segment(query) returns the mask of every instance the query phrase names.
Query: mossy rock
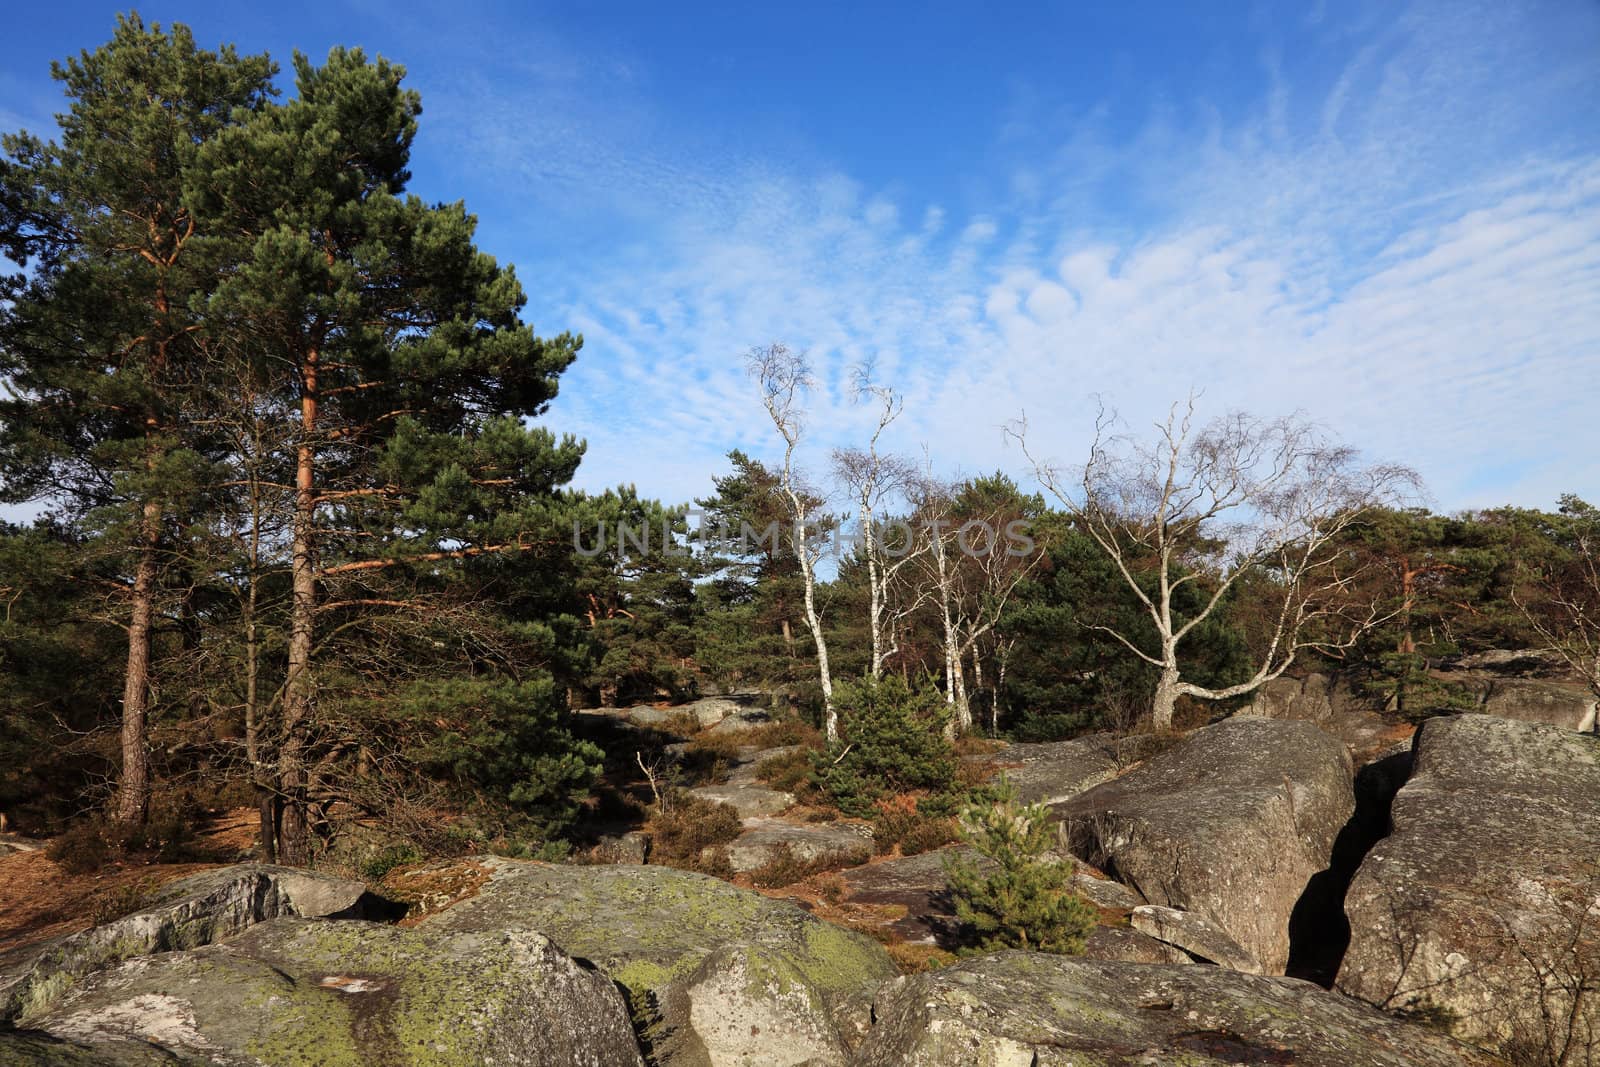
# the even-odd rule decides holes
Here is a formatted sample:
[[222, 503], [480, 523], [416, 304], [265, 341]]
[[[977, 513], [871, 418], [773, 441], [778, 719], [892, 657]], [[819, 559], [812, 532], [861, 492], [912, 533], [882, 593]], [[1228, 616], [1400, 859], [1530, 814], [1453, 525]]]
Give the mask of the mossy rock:
[[368, 922], [280, 919], [255, 926], [227, 943], [131, 960], [77, 983], [54, 1009], [32, 1021], [33, 1027], [80, 1048], [118, 1053], [130, 1037], [178, 1058], [180, 1062], [351, 1067], [380, 1063], [397, 1067], [448, 1067], [642, 1064], [622, 996], [607, 978], [576, 962], [539, 934], [526, 931], [483, 933], [398, 928]]
[[[576, 957], [590, 961], [625, 988], [654, 1061], [672, 1064], [841, 1062], [868, 1025], [870, 997], [896, 970], [884, 949], [867, 937], [824, 923], [788, 902], [770, 899], [707, 876], [652, 866], [579, 867], [479, 858], [494, 873], [474, 896], [424, 920], [421, 928], [462, 932], [538, 930]], [[764, 1058], [750, 1060], [750, 1028], [759, 1028]]]
[[1225, 1064], [1291, 1064], [1297, 1067], [1490, 1067], [1497, 1061], [1435, 1032], [1300, 980], [1240, 974], [1220, 967], [1097, 961], [1023, 952], [1003, 952], [887, 984], [875, 1007], [877, 1023], [854, 1061], [855, 1067], [1067, 1067], [1103, 1067], [1138, 1063], [1220, 1067]]
[[77, 980], [101, 968], [150, 953], [195, 948], [230, 938], [254, 924], [282, 916], [315, 917], [355, 913], [366, 891], [361, 883], [307, 871], [264, 864], [240, 864], [199, 873], [170, 883], [153, 892], [137, 912], [90, 929], [0, 957], [0, 1024], [15, 1021], [19, 1026], [48, 1010]]

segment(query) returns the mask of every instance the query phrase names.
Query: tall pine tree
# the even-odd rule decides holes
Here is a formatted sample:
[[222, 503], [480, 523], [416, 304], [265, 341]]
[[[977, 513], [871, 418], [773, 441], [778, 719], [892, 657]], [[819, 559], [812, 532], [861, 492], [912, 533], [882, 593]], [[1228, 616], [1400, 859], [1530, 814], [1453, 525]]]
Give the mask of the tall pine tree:
[[24, 132], [5, 137], [1, 197], [7, 253], [29, 269], [10, 281], [0, 329], [0, 375], [10, 387], [0, 402], [0, 498], [38, 503], [67, 520], [90, 527], [124, 554], [123, 616], [128, 636], [122, 703], [121, 775], [114, 815], [126, 829], [144, 822], [151, 792], [147, 729], [151, 695], [151, 636], [157, 624], [164, 564], [181, 555], [185, 530], [210, 482], [215, 452], [194, 416], [199, 313], [219, 271], [204, 219], [184, 191], [193, 185], [199, 146], [268, 102], [273, 65], [265, 56], [240, 57], [232, 48], [202, 51], [181, 24], [165, 32], [132, 16], [121, 18], [110, 43], [52, 68], [70, 100], [54, 142]]
[[523, 549], [561, 537], [551, 512], [554, 490], [573, 476], [582, 444], [524, 424], [544, 411], [581, 342], [567, 335], [541, 340], [518, 317], [526, 298], [513, 273], [474, 247], [475, 221], [460, 204], [430, 205], [403, 192], [421, 102], [402, 85], [403, 68], [338, 48], [321, 68], [296, 55], [296, 97], [205, 145], [208, 206], [250, 244], [239, 267], [210, 302], [215, 324], [233, 338], [235, 357], [253, 362], [268, 392], [297, 407], [291, 559], [293, 593], [276, 762], [279, 809], [272, 832], [282, 862], [303, 863], [310, 857], [310, 805], [320, 785], [311, 758], [317, 719], [317, 629], [332, 613], [392, 599], [365, 583], [393, 568], [426, 568], [483, 555]]

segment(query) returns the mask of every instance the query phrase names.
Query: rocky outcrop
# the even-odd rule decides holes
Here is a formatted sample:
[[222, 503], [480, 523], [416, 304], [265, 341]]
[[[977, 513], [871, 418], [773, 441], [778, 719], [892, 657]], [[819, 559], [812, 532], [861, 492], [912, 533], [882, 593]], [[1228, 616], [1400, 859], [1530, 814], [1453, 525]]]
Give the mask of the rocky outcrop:
[[[1465, 681], [1479, 696], [1481, 710], [1487, 714], [1521, 721], [1550, 724], [1574, 731], [1593, 732], [1596, 728], [1596, 699], [1592, 691], [1580, 683], [1542, 679], [1469, 676]], [[1461, 677], [1451, 675], [1449, 680], [1458, 681]]]
[[1261, 963], [1224, 931], [1199, 914], [1157, 905], [1143, 905], [1133, 909], [1129, 918], [1132, 929], [1173, 947], [1200, 961], [1217, 964], [1243, 973], [1262, 974]]
[[1153, 751], [1161, 742], [1155, 735], [1140, 735], [1118, 738], [1106, 733], [1097, 733], [1066, 741], [1012, 744], [992, 754], [971, 758], [988, 763], [1009, 779], [1021, 802], [1054, 805], [1066, 802], [1093, 787], [1114, 778]]
[[790, 792], [774, 789], [758, 783], [745, 783], [741, 782], [699, 787], [689, 791], [694, 797], [732, 807], [742, 819], [753, 819], [777, 815], [795, 804], [797, 798]]
[[1195, 959], [1174, 946], [1131, 928], [1107, 926], [1097, 926], [1087, 936], [1082, 957], [1089, 960], [1171, 964], [1194, 964]]
[[690, 790], [697, 797], [734, 807], [742, 819], [759, 818], [778, 814], [797, 802], [794, 794], [769, 787], [759, 776], [760, 765], [766, 760], [795, 751], [802, 746], [786, 746], [764, 749], [753, 746], [745, 746], [738, 749], [731, 761], [725, 781], [719, 784], [704, 786]]
[[[1581, 678], [1573, 676], [1561, 658], [1538, 652], [1501, 650], [1476, 654], [1445, 663], [1428, 672], [1433, 679], [1451, 688], [1467, 708], [1513, 720], [1548, 723], [1576, 731], [1595, 732], [1597, 699]], [[1280, 677], [1264, 684], [1242, 714], [1313, 722], [1344, 740], [1360, 755], [1392, 733], [1393, 722], [1382, 717], [1380, 701], [1359, 695], [1345, 679], [1314, 672], [1302, 678]]]
[[1238, 715], [1312, 723], [1345, 743], [1358, 762], [1365, 762], [1393, 741], [1397, 724], [1382, 714], [1379, 702], [1358, 695], [1344, 679], [1320, 673], [1313, 673], [1301, 678], [1284, 676], [1268, 681], [1257, 690], [1251, 702]]
[[1575, 1032], [1593, 1057], [1600, 1060], [1600, 740], [1552, 726], [1478, 715], [1428, 719], [1415, 737], [1413, 773], [1392, 802], [1392, 832], [1366, 855], [1345, 897], [1353, 937], [1336, 980], [1338, 989], [1387, 1008], [1427, 1014], [1450, 1025], [1457, 1034], [1490, 1044], [1541, 1045], [1547, 1039], [1564, 1040]]
[[209, 871], [173, 882], [156, 892], [143, 908], [127, 916], [85, 931], [0, 957], [0, 1023], [46, 1012], [62, 991], [83, 975], [117, 962], [145, 954], [198, 947], [230, 938], [255, 924], [282, 916], [316, 917], [358, 913], [366, 888], [359, 882], [272, 865], [246, 864]]
[[841, 1063], [868, 1024], [870, 999], [876, 986], [895, 972], [886, 952], [869, 938], [822, 923], [789, 903], [769, 899], [708, 877], [659, 867], [572, 867], [483, 858], [475, 862], [493, 872], [472, 896], [426, 919], [421, 928], [442, 932], [541, 931], [573, 956], [589, 961], [626, 990], [653, 1062], [678, 1065]]
[[1370, 1007], [1297, 980], [1246, 975], [1214, 967], [1108, 962], [1006, 951], [886, 985], [875, 1005], [877, 1024], [855, 1060], [858, 1067], [967, 1067], [971, 1065], [1061, 1067], [1094, 1064], [1291, 1064], [1304, 1067], [1490, 1067], [1490, 1059], [1420, 1026], [1393, 1019]]
[[139, 1045], [156, 1048], [185, 1062], [216, 1064], [382, 1064], [402, 1067], [451, 1063], [587, 1067], [599, 1064], [642, 1065], [625, 1002], [615, 986], [601, 974], [576, 962], [540, 935], [526, 931], [481, 933], [399, 928], [371, 923], [279, 919], [254, 926], [227, 943], [133, 959], [77, 982], [51, 1011], [25, 1021], [29, 1026], [71, 1046], [118, 1056]]
[[769, 698], [759, 693], [750, 692], [721, 696], [709, 696], [683, 704], [663, 706], [642, 705], [626, 708], [600, 708], [588, 710], [589, 715], [619, 718], [637, 726], [669, 731], [682, 724], [688, 731], [707, 730], [717, 733], [735, 733], [772, 720], [766, 705]]
[[1199, 730], [1122, 777], [1088, 791], [1060, 808], [1074, 854], [1137, 891], [1147, 902], [1190, 911], [1218, 925], [1270, 973], [1282, 973], [1289, 959], [1289, 918], [1311, 878], [1327, 867], [1335, 841], [1354, 809], [1351, 760], [1343, 744], [1308, 723], [1237, 716]]
[[744, 821], [745, 831], [725, 848], [728, 859], [735, 873], [752, 871], [787, 856], [802, 862], [823, 862], [838, 866], [847, 866], [865, 861], [872, 853], [870, 825], [849, 822], [795, 823], [773, 818], [749, 818]]

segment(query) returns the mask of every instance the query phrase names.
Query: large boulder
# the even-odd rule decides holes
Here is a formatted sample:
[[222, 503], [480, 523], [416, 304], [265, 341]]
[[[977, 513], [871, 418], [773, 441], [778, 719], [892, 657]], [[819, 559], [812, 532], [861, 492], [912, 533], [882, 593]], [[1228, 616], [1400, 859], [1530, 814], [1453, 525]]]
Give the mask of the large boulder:
[[1597, 703], [1594, 693], [1586, 686], [1578, 682], [1528, 678], [1490, 677], [1472, 680], [1480, 697], [1482, 711], [1487, 714], [1523, 721], [1548, 724], [1575, 731], [1595, 732]]
[[1344, 744], [1308, 723], [1239, 716], [1201, 729], [1118, 779], [1102, 784], [1059, 807], [1073, 852], [1138, 892], [1147, 902], [1197, 913], [1225, 931], [1269, 973], [1282, 974], [1289, 959], [1289, 917], [1313, 876], [1328, 867], [1334, 843], [1355, 808], [1352, 764]]
[[1155, 735], [1139, 735], [1117, 738], [1108, 733], [1097, 733], [1066, 741], [1012, 744], [992, 754], [970, 758], [988, 763], [1007, 777], [1015, 789], [1018, 799], [1026, 803], [1061, 804], [1103, 782], [1111, 780], [1153, 751], [1161, 742]]
[[883, 947], [863, 936], [823, 923], [788, 902], [773, 900], [706, 876], [652, 866], [574, 867], [482, 858], [474, 862], [492, 872], [473, 895], [425, 919], [421, 928], [455, 932], [539, 930], [572, 955], [591, 962], [626, 991], [653, 1062], [676, 1065], [841, 1063], [868, 1024], [871, 995], [895, 970]]
[[733, 808], [741, 819], [757, 819], [776, 815], [793, 806], [798, 798], [792, 793], [776, 789], [757, 783], [741, 782], [697, 787], [689, 791], [694, 797]]
[[1392, 802], [1392, 832], [1366, 855], [1345, 897], [1353, 937], [1337, 976], [1337, 989], [1387, 1008], [1425, 1014], [1450, 1025], [1458, 1035], [1493, 1045], [1534, 1046], [1575, 1035], [1593, 1059], [1600, 1056], [1600, 811], [1600, 739], [1551, 726], [1475, 714], [1427, 720], [1415, 738], [1413, 774]]
[[254, 926], [227, 943], [133, 959], [78, 981], [52, 1010], [26, 1021], [29, 1027], [76, 1048], [104, 1052], [111, 1063], [141, 1045], [158, 1049], [183, 1062], [229, 1065], [361, 1064], [410, 1065], [477, 1064], [589, 1067], [643, 1065], [623, 997], [606, 977], [575, 961], [539, 934], [524, 930], [487, 933], [401, 928], [360, 921], [279, 919]]
[[261, 864], [242, 864], [204, 872], [172, 882], [154, 892], [138, 911], [94, 928], [0, 956], [0, 1025], [21, 1016], [41, 1014], [76, 978], [122, 960], [151, 953], [193, 948], [227, 939], [257, 923], [283, 916], [314, 917], [360, 914], [367, 888], [360, 882], [295, 869]]
[[1489, 1058], [1420, 1026], [1395, 1019], [1367, 1006], [1299, 980], [1252, 976], [1213, 967], [1099, 961], [1007, 951], [887, 984], [875, 1005], [877, 1024], [855, 1060], [857, 1067], [1087, 1067], [1091, 1065], [1181, 1064], [1199, 1067], [1226, 1064], [1290, 1064], [1305, 1067], [1490, 1067]]
[[1268, 681], [1259, 688], [1239, 715], [1309, 722], [1344, 742], [1359, 762], [1365, 762], [1393, 741], [1397, 733], [1407, 728], [1382, 714], [1380, 702], [1357, 693], [1345, 678], [1312, 672], [1302, 678], [1284, 676]]
[[1225, 932], [1199, 914], [1157, 905], [1142, 905], [1132, 909], [1129, 919], [1132, 930], [1173, 947], [1198, 960], [1216, 964], [1244, 973], [1261, 974], [1261, 964]]
[[724, 848], [734, 873], [745, 873], [786, 858], [806, 863], [816, 862], [836, 866], [847, 866], [863, 862], [872, 855], [871, 829], [868, 825], [854, 822], [796, 823], [774, 818], [751, 818], [744, 819], [744, 832]]

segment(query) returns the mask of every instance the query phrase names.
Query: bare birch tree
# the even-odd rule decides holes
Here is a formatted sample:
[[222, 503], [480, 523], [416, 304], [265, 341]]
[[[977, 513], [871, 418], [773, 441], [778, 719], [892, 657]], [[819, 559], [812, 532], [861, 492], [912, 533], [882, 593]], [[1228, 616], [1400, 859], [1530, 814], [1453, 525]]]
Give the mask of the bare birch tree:
[[[1231, 413], [1196, 429], [1194, 395], [1174, 405], [1150, 444], [1108, 435], [1116, 418], [1101, 408], [1088, 461], [1071, 475], [1035, 456], [1029, 448], [1025, 418], [1007, 429], [1020, 444], [1040, 482], [1109, 558], [1151, 621], [1156, 640], [1106, 627], [1098, 627], [1160, 672], [1151, 712], [1156, 729], [1169, 729], [1180, 696], [1219, 700], [1247, 694], [1286, 672], [1302, 648], [1341, 652], [1385, 618], [1377, 600], [1361, 592], [1361, 563], [1345, 550], [1340, 536], [1375, 508], [1397, 505], [1419, 488], [1416, 473], [1400, 465], [1360, 465], [1357, 454], [1299, 416], [1262, 421], [1242, 413]], [[1252, 676], [1234, 685], [1210, 688], [1184, 680], [1182, 643], [1248, 575], [1263, 576], [1268, 612]], [[1174, 594], [1189, 583], [1211, 585], [1198, 610], [1185, 618], [1174, 611]]]
[[824, 734], [830, 743], [838, 740], [838, 725], [826, 642], [816, 598], [816, 565], [823, 549], [814, 539], [818, 522], [814, 498], [803, 488], [794, 457], [803, 433], [803, 411], [798, 402], [813, 382], [807, 357], [778, 342], [767, 346], [754, 348], [747, 354], [747, 370], [760, 387], [763, 404], [785, 446], [779, 487], [792, 519], [791, 542], [802, 573], [805, 616], [814, 641], [824, 708]]
[[881, 452], [878, 444], [884, 432], [903, 410], [903, 398], [890, 388], [873, 384], [867, 366], [857, 368], [854, 386], [857, 401], [872, 400], [878, 402], [877, 422], [865, 448], [840, 448], [833, 451], [833, 465], [836, 478], [847, 487], [858, 510], [861, 554], [867, 569], [869, 585], [868, 621], [871, 644], [870, 677], [875, 680], [882, 677], [885, 660], [892, 648], [890, 588], [899, 573], [915, 559], [919, 543], [915, 537], [893, 550], [886, 544], [881, 519], [884, 507], [912, 481], [916, 470], [906, 458]]

